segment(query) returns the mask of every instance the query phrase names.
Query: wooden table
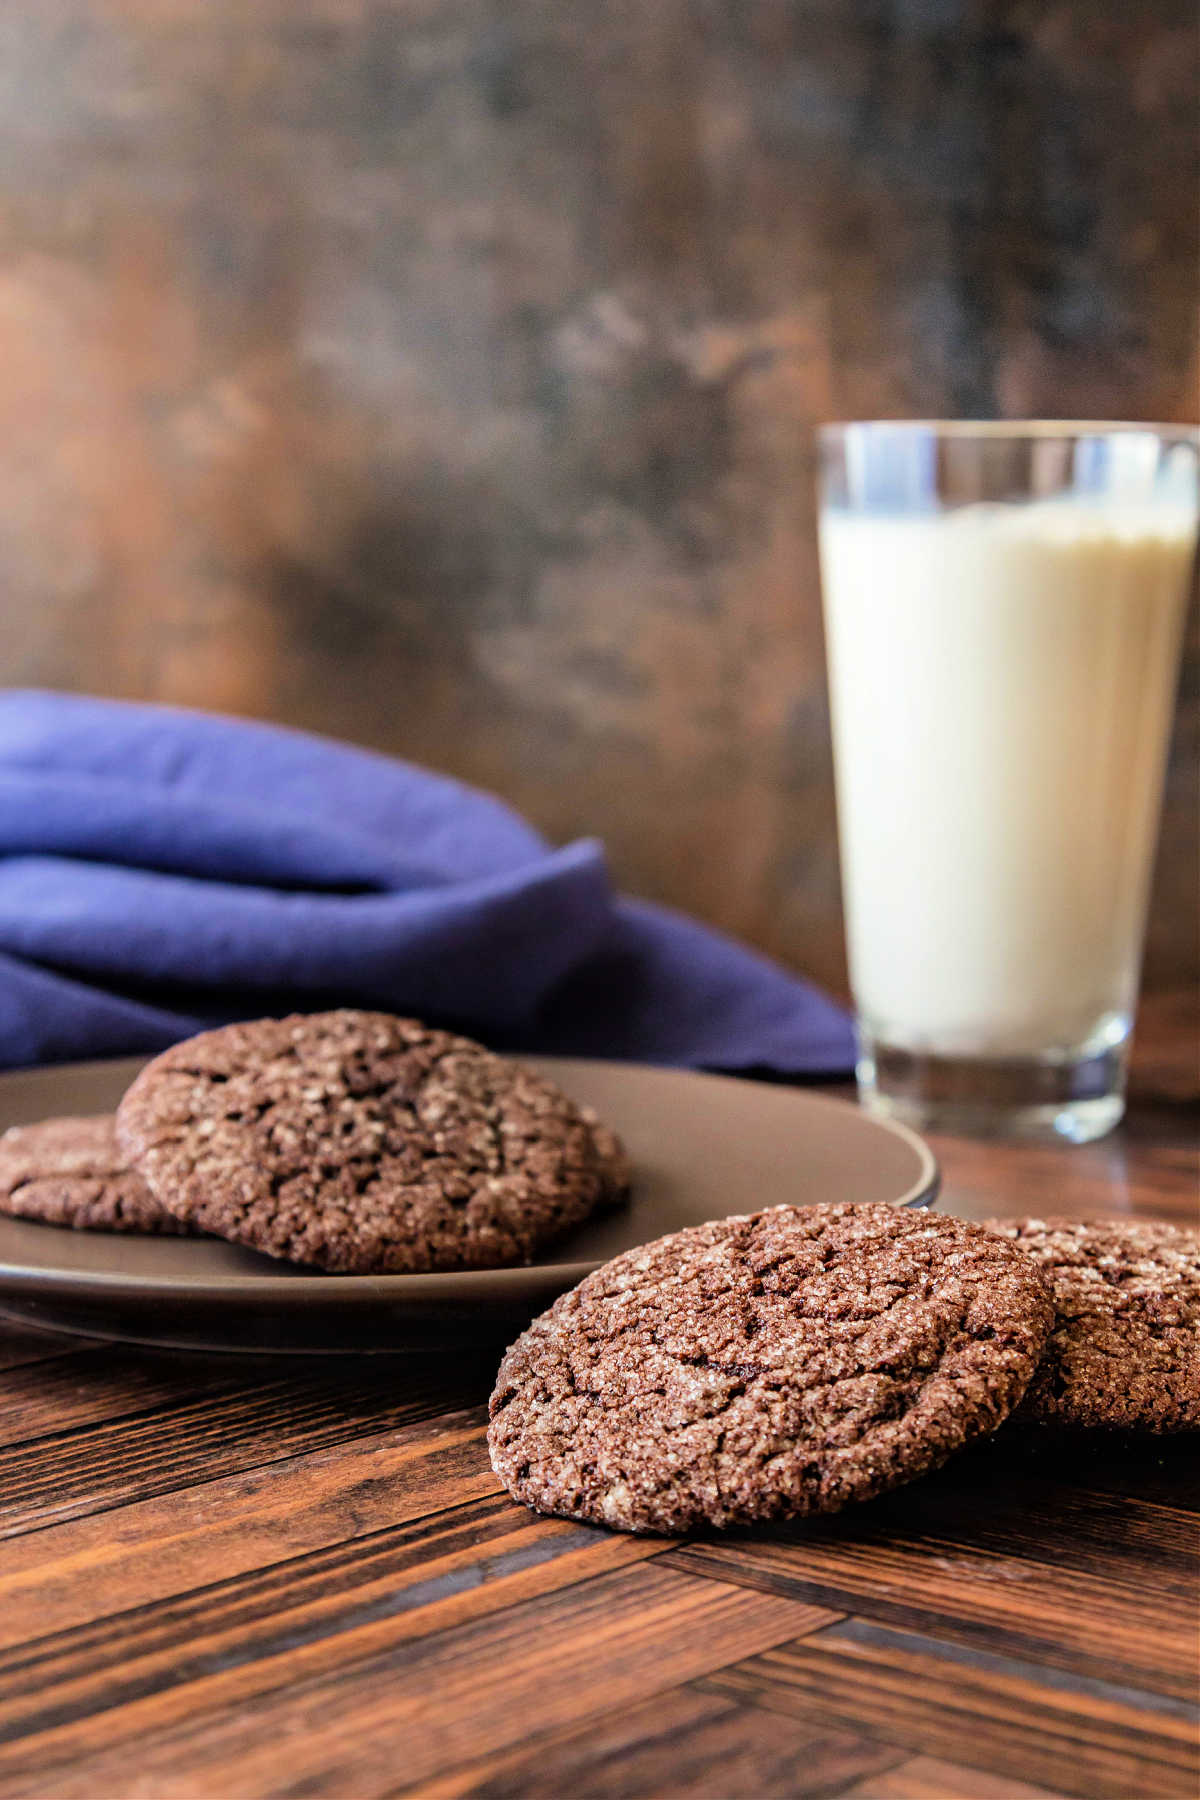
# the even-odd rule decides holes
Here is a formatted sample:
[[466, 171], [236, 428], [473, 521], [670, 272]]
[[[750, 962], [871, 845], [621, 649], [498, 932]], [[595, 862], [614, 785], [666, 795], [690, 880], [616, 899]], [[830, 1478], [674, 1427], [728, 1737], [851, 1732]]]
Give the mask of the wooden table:
[[[172, 1356], [0, 1330], [0, 1793], [44, 1800], [259, 1796], [830, 1796], [858, 1797], [1192, 1796], [1196, 1793], [1197, 1533], [1200, 1499], [1194, 1440], [1030, 1448], [998, 1440], [875, 1506], [766, 1535], [687, 1544], [634, 1539], [531, 1515], [502, 1497], [488, 1465], [482, 1427], [495, 1359], [295, 1362]], [[1166, 1002], [1148, 1011], [1131, 1120], [1118, 1136], [1086, 1149], [1019, 1149], [939, 1139], [946, 1209], [969, 1216], [1042, 1210], [1194, 1218], [1197, 1199], [1195, 1022], [1189, 1002]]]

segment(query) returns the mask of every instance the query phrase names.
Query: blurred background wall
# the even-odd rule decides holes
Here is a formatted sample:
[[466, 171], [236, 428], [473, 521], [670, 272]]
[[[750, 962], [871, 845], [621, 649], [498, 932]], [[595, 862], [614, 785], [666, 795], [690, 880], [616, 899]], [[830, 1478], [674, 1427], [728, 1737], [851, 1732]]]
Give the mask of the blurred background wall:
[[[443, 767], [506, 794], [552, 835], [601, 834], [626, 886], [681, 905], [838, 984], [842, 957], [811, 491], [813, 423], [829, 417], [926, 414], [1189, 418], [1197, 413], [1198, 32], [1191, 0], [55, 0], [0, 13], [0, 679], [225, 708], [340, 734]], [[1150, 981], [1194, 973], [1200, 646], [1193, 622], [1150, 934]]]

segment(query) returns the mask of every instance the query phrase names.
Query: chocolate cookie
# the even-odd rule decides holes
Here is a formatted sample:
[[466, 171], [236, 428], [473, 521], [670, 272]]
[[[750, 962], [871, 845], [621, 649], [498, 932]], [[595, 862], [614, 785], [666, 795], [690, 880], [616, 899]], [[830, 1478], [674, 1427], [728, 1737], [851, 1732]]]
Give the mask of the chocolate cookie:
[[1172, 1432], [1200, 1427], [1200, 1237], [1162, 1223], [1113, 1220], [992, 1220], [986, 1228], [1011, 1240], [1041, 1265], [1052, 1290], [1058, 1316], [1044, 1359], [1020, 1409], [1020, 1416], [1071, 1427], [1102, 1427]]
[[142, 1070], [117, 1110], [119, 1140], [152, 1190], [175, 1215], [215, 1234], [276, 1257], [355, 1274], [499, 1266], [529, 1261], [536, 1250], [628, 1187], [628, 1166], [617, 1139], [548, 1080], [461, 1037], [381, 1013], [339, 1011], [227, 1026], [176, 1045]]
[[112, 1115], [58, 1118], [8, 1129], [0, 1139], [0, 1213], [48, 1224], [86, 1230], [180, 1235], [188, 1229], [155, 1200], [141, 1178], [127, 1166], [118, 1151]]
[[1025, 1392], [1051, 1327], [1054, 1311], [1044, 1282], [1032, 1261], [979, 1228], [954, 1219], [879, 1205], [778, 1208], [690, 1228], [618, 1256], [557, 1301], [508, 1349], [489, 1406], [492, 1466], [514, 1496], [532, 1507], [633, 1531], [670, 1533], [837, 1510], [918, 1477], [1003, 1420]]

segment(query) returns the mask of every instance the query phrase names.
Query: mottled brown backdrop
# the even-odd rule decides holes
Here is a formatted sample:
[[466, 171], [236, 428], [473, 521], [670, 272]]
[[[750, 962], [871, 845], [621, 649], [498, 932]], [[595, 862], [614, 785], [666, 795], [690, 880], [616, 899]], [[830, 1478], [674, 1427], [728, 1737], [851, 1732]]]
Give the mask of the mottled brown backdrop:
[[[1197, 27], [1194, 0], [371, 0], [44, 0], [0, 12], [0, 677], [282, 718], [395, 750], [501, 790], [553, 835], [602, 834], [623, 883], [685, 906], [838, 983], [843, 963], [811, 497], [813, 423], [829, 416], [930, 413], [1188, 418], [1197, 411]], [[1154, 907], [1149, 971], [1159, 980], [1194, 968], [1199, 645], [1193, 628]]]

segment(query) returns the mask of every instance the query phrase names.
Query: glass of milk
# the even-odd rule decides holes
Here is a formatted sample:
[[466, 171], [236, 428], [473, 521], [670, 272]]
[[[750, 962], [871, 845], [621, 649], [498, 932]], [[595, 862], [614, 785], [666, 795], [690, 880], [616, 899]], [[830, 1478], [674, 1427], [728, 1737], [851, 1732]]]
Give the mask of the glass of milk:
[[1090, 1140], [1120, 1119], [1185, 607], [1194, 564], [1200, 496], [1200, 433], [1190, 428], [1073, 423], [880, 422], [831, 425], [821, 431], [820, 545], [849, 964], [860, 1029], [859, 1089], [865, 1105], [923, 1127]]

